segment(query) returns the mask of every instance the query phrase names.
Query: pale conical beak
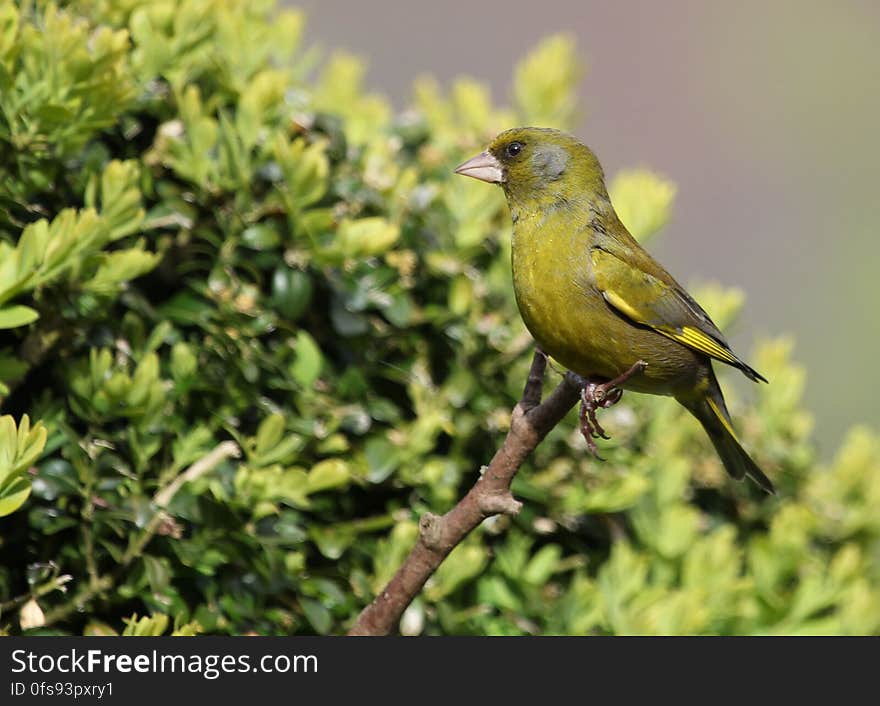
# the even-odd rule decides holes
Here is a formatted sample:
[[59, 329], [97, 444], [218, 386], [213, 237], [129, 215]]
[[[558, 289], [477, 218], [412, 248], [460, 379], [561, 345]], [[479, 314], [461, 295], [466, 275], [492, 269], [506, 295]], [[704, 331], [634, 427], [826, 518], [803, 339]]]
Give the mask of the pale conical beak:
[[500, 162], [490, 153], [485, 151], [460, 165], [454, 170], [456, 174], [460, 174], [491, 183], [501, 183], [504, 181], [502, 168]]

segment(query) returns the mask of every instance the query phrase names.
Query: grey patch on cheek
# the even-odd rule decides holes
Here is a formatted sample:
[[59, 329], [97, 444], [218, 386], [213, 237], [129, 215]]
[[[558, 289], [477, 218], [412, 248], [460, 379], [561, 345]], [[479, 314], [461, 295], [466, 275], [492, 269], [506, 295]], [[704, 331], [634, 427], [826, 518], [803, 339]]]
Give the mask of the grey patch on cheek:
[[537, 171], [543, 175], [549, 180], [557, 180], [562, 176], [569, 162], [569, 157], [566, 151], [561, 147], [554, 145], [547, 145], [540, 148], [534, 155], [533, 162]]

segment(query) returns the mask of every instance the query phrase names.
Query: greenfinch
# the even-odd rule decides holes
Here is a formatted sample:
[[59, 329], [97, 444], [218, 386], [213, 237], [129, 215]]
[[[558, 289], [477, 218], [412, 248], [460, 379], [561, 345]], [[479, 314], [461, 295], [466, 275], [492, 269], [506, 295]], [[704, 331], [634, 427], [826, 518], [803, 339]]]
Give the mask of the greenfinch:
[[750, 477], [767, 492], [774, 493], [774, 486], [743, 448], [734, 431], [712, 364], [713, 359], [737, 368], [753, 381], [767, 381], [733, 352], [722, 333], [688, 292], [636, 242], [617, 216], [608, 194], [601, 165], [592, 151], [574, 137], [554, 129], [523, 127], [502, 132], [485, 151], [459, 166], [455, 172], [503, 187], [512, 218], [512, 270], [516, 302], [525, 324], [541, 350], [582, 378], [581, 429], [593, 453], [597, 452], [593, 437], [606, 436], [594, 413], [617, 402], [624, 390], [672, 396], [700, 421], [732, 478]]

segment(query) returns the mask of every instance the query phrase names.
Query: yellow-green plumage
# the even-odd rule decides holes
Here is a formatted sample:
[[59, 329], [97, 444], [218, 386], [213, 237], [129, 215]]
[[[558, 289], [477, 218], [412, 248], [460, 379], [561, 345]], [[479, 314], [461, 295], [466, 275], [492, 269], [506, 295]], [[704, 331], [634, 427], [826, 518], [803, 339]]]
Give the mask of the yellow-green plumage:
[[711, 319], [687, 293], [629, 234], [610, 204], [601, 167], [593, 152], [573, 137], [552, 129], [518, 128], [500, 134], [483, 154], [458, 168], [460, 173], [500, 183], [506, 194], [513, 222], [512, 263], [516, 300], [525, 324], [541, 348], [562, 364], [587, 379], [612, 380], [640, 360], [648, 363], [644, 371], [626, 380], [621, 386], [632, 391], [673, 396], [701, 421], [727, 469], [736, 479], [748, 475], [770, 493], [774, 487], [737, 442], [711, 363], [711, 357], [734, 366], [754, 380], [764, 379], [735, 355]]

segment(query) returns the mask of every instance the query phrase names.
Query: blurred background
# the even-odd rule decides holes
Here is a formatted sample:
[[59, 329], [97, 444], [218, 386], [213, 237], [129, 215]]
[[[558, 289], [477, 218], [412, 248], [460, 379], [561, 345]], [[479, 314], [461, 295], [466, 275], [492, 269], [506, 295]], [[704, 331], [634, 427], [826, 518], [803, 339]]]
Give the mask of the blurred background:
[[405, 108], [414, 77], [428, 72], [442, 81], [467, 73], [491, 85], [497, 103], [508, 97], [513, 66], [541, 37], [562, 30], [573, 34], [588, 70], [581, 87], [583, 118], [577, 134], [597, 152], [610, 176], [621, 168], [645, 165], [674, 180], [679, 190], [672, 223], [649, 249], [686, 285], [713, 280], [746, 291], [746, 308], [730, 338], [747, 358], [755, 339], [790, 332], [797, 342], [796, 356], [808, 369], [807, 403], [817, 417], [816, 441], [827, 458], [846, 428], [857, 422], [880, 425], [875, 362], [880, 356], [880, 199], [880, 157], [876, 132], [880, 117], [880, 4], [870, 0], [741, 2], [543, 0], [535, 3], [373, 0], [365, 4], [333, 0], [299, 0], [291, 4], [308, 12], [307, 39], [328, 48], [348, 50], [369, 60], [368, 86]]

